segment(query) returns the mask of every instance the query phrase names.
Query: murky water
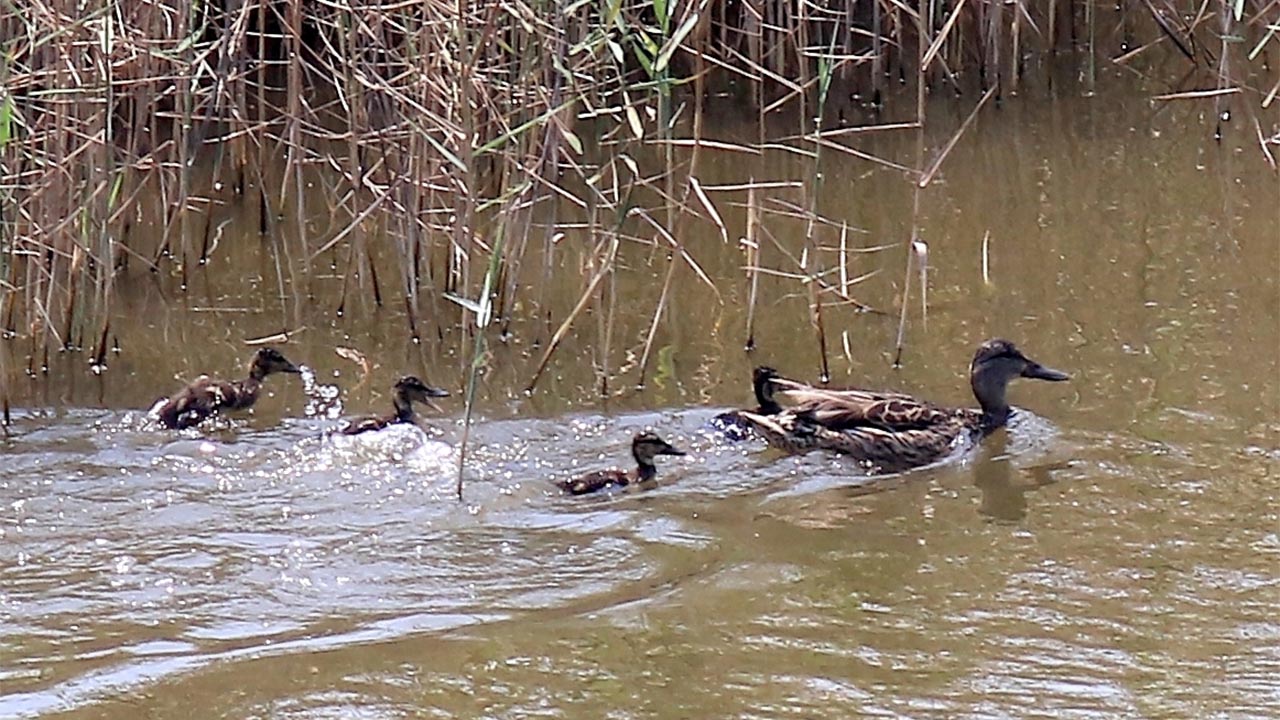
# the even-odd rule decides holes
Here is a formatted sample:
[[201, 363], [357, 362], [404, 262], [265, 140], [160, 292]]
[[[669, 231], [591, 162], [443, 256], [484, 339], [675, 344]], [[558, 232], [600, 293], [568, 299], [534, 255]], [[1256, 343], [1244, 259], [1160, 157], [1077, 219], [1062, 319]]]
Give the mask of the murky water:
[[[905, 389], [942, 402], [969, 402], [964, 374], [974, 346], [989, 335], [1013, 338], [1033, 357], [1074, 374], [1071, 384], [1017, 383], [1012, 398], [1023, 409], [1013, 426], [958, 462], [885, 480], [859, 477], [835, 457], [784, 458], [756, 443], [721, 445], [702, 428], [715, 411], [749, 402], [749, 367], [764, 361], [793, 376], [817, 376], [817, 344], [795, 281], [763, 278], [754, 354], [745, 354], [743, 255], [705, 221], [681, 226], [691, 253], [715, 281], [720, 300], [685, 267], [656, 342], [646, 390], [634, 392], [636, 365], [667, 262], [642, 244], [624, 246], [610, 369], [627, 368], [607, 400], [598, 397], [601, 315], [583, 316], [531, 398], [523, 395], [549, 332], [530, 312], [495, 353], [483, 380], [463, 503], [453, 499], [462, 403], [446, 400], [430, 434], [404, 427], [357, 439], [324, 437], [339, 415], [389, 410], [387, 386], [407, 371], [459, 392], [463, 382], [456, 309], [443, 302], [425, 343], [408, 343], [399, 309], [375, 309], [363, 295], [334, 318], [340, 276], [293, 285], [280, 302], [272, 254], [254, 238], [224, 243], [184, 297], [140, 271], [121, 290], [120, 353], [100, 377], [82, 369], [82, 355], [55, 358], [56, 382], [20, 381], [15, 425], [0, 449], [0, 716], [170, 717], [200, 709], [200, 717], [1278, 717], [1280, 702], [1280, 187], [1242, 126], [1214, 145], [1203, 105], [1146, 106], [1126, 80], [1084, 100], [1078, 87], [1011, 99], [973, 128], [927, 193], [921, 233], [930, 244], [930, 316], [913, 318], [903, 368], [890, 367], [912, 195], [895, 172], [828, 155], [820, 212], [856, 227], [849, 246], [895, 245], [891, 251], [855, 256], [850, 274], [881, 271], [851, 292], [884, 315], [827, 307], [834, 382]], [[202, 371], [230, 373], [252, 352], [242, 341], [282, 330], [297, 332], [282, 349], [316, 377], [272, 377], [257, 411], [210, 433], [159, 431], [143, 419], [150, 402]], [[644, 491], [583, 498], [559, 497], [552, 479], [625, 458], [630, 435], [649, 426], [691, 454], [660, 460], [660, 483]], [[796, 157], [705, 153], [698, 162], [703, 185], [806, 178], [810, 168]], [[543, 300], [557, 324], [582, 292], [581, 249], [569, 238], [554, 258], [565, 270]], [[912, 138], [886, 135], [860, 147], [914, 165]], [[745, 193], [713, 193], [728, 224], [741, 233]], [[783, 220], [771, 221], [782, 245], [798, 252], [801, 240]], [[354, 347], [371, 361], [368, 376], [333, 348]], [[763, 264], [793, 271], [778, 249], [766, 243]], [[336, 404], [316, 401], [325, 385], [342, 390]], [[929, 146], [939, 148], [951, 129], [939, 126]], [[987, 235], [989, 284], [981, 275]]]

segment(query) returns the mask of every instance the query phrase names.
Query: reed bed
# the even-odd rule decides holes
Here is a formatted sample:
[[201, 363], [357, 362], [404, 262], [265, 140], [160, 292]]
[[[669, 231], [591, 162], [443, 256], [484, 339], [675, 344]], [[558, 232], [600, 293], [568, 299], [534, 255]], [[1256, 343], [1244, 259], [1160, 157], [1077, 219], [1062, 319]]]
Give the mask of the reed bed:
[[[37, 0], [0, 4], [0, 330], [28, 373], [42, 373], [51, 351], [81, 351], [101, 370], [111, 344], [114, 288], [133, 273], [153, 273], [182, 292], [227, 238], [226, 207], [250, 208], [274, 253], [277, 291], [298, 294], [310, 275], [336, 268], [343, 285], [339, 314], [353, 301], [402, 309], [407, 332], [418, 338], [442, 317], [473, 334], [471, 399], [489, 334], [506, 334], [518, 305], [539, 307], [538, 287], [559, 267], [551, 260], [565, 231], [587, 241], [580, 299], [564, 317], [547, 318], [533, 389], [566, 333], [580, 332], [583, 312], [595, 308], [601, 392], [624, 372], [645, 383], [652, 341], [677, 275], [717, 288], [698, 263], [703, 250], [682, 243], [686, 223], [705, 223], [743, 250], [743, 282], [751, 307], [741, 340], [748, 349], [757, 341], [753, 320], [761, 273], [793, 278], [808, 296], [820, 372], [826, 376], [828, 344], [822, 315], [832, 304], [877, 305], [852, 296], [861, 274], [849, 268], [848, 222], [824, 217], [818, 201], [820, 158], [833, 153], [892, 168], [923, 194], [982, 107], [1017, 89], [1031, 62], [1117, 63], [1140, 70], [1143, 57], [1170, 53], [1187, 68], [1183, 83], [1158, 99], [1210, 103], [1248, 118], [1268, 159], [1277, 143], [1275, 55], [1280, 48], [1280, 2], [1257, 0], [1141, 0], [1106, 6], [1079, 0], [909, 0], [624, 2], [620, 0], [477, 0], [469, 2], [227, 2]], [[620, 244], [644, 243], [662, 252], [664, 286], [640, 360], [615, 363], [611, 350]], [[776, 149], [808, 158], [815, 170], [793, 182], [714, 187], [699, 183], [700, 164], [709, 153], [758, 154]], [[934, 154], [925, 151], [926, 97], [945, 90], [972, 110], [951, 141]], [[756, 143], [731, 145], [705, 130], [708, 103], [744, 103], [760, 122]], [[872, 132], [916, 132], [921, 139], [914, 166], [905, 166], [861, 149], [859, 139]], [[828, 100], [836, 90], [863, 98], [866, 123], [839, 128]], [[926, 255], [915, 235], [885, 245], [903, 252], [909, 277]], [[794, 133], [771, 137], [764, 118], [782, 108], [797, 120]], [[777, 241], [771, 224], [804, 221], [803, 247]], [[722, 211], [745, 203], [746, 227], [729, 227]], [[9, 371], [0, 364], [0, 403], [7, 415]], [[331, 219], [320, 237], [306, 230], [317, 216]], [[892, 123], [879, 114], [890, 101], [900, 109]], [[733, 83], [731, 100], [711, 93]]]

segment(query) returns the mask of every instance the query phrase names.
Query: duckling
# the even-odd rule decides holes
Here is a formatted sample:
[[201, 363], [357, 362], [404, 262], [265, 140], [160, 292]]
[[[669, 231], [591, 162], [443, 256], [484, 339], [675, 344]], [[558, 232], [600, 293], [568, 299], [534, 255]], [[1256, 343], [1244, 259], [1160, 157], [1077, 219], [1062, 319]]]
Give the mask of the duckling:
[[629, 472], [618, 469], [609, 469], [596, 471], [574, 478], [558, 482], [557, 486], [565, 492], [575, 495], [580, 495], [594, 492], [609, 486], [626, 486], [630, 484], [652, 480], [656, 475], [656, 468], [653, 460], [656, 455], [665, 455], [684, 456], [685, 452], [674, 447], [653, 433], [645, 431], [634, 436], [632, 444], [632, 453], [637, 465], [637, 469]]
[[782, 397], [800, 401], [796, 406], [770, 416], [745, 412], [741, 414], [771, 445], [790, 453], [804, 453], [818, 448], [845, 454], [881, 471], [896, 472], [935, 462], [950, 452], [958, 441], [965, 438], [979, 440], [1007, 423], [1011, 410], [1006, 399], [1007, 383], [1018, 376], [1055, 382], [1069, 380], [1069, 375], [1043, 366], [1027, 358], [1012, 342], [994, 338], [980, 345], [970, 366], [971, 387], [981, 409], [941, 407], [901, 393], [881, 393], [859, 390], [828, 391], [799, 384], [795, 387], [782, 383]]
[[[756, 415], [776, 415], [784, 410], [776, 399], [778, 391], [782, 391], [784, 396], [792, 401], [801, 402], [806, 398], [806, 391], [813, 391], [825, 396], [848, 394], [857, 398], [868, 392], [859, 388], [847, 387], [837, 388], [812, 386], [802, 382], [782, 377], [773, 367], [759, 366], [753, 370], [753, 385], [758, 407], [750, 412]], [[753, 425], [740, 414], [745, 411], [733, 410], [715, 416], [710, 422], [715, 429], [722, 433], [725, 439], [736, 442], [745, 439], [753, 434]], [[885, 397], [908, 397], [897, 393], [885, 392], [876, 394]]]
[[297, 374], [301, 370], [274, 348], [264, 347], [256, 352], [250, 364], [248, 378], [237, 381], [222, 381], [201, 376], [164, 402], [156, 411], [159, 421], [171, 429], [184, 429], [198, 424], [213, 415], [222, 411], [247, 409], [255, 403], [263, 381], [268, 375], [279, 372]]
[[[773, 381], [780, 378], [775, 369], [765, 366], [758, 366], [753, 370], [752, 381], [754, 394], [758, 405], [752, 412], [758, 415], [773, 415], [783, 411], [774, 395], [775, 386]], [[752, 434], [752, 425], [742, 417], [740, 410], [731, 410], [715, 416], [710, 421], [712, 428], [722, 434], [726, 440], [737, 442], [745, 439]]]
[[353, 419], [338, 432], [344, 435], [353, 435], [382, 429], [392, 424], [401, 423], [415, 424], [415, 413], [412, 405], [414, 401], [420, 402], [435, 410], [441, 410], [430, 399], [450, 396], [448, 391], [427, 385], [416, 376], [404, 376], [393, 385], [393, 413], [381, 416], [367, 416]]

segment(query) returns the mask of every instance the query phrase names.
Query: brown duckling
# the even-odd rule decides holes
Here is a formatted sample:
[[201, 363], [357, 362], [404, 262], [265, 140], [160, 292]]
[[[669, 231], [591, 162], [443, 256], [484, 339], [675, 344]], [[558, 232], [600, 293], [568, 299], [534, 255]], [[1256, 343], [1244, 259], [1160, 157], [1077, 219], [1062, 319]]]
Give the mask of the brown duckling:
[[223, 411], [247, 409], [255, 403], [264, 378], [273, 373], [301, 373], [300, 369], [273, 348], [265, 347], [256, 352], [251, 362], [248, 377], [238, 381], [224, 381], [201, 376], [164, 402], [156, 411], [159, 421], [171, 429], [184, 429], [198, 424], [213, 415]]
[[[754, 394], [758, 405], [751, 413], [758, 415], [775, 415], [783, 410], [774, 396], [775, 381], [780, 378], [775, 369], [765, 366], [758, 366], [753, 370], [752, 381]], [[737, 441], [744, 440], [752, 435], [752, 424], [741, 416], [741, 410], [732, 410], [717, 415], [710, 420], [711, 427], [729, 441]]]
[[415, 424], [415, 413], [412, 405], [414, 401], [420, 402], [435, 410], [441, 410], [430, 399], [450, 396], [448, 391], [427, 385], [415, 376], [404, 376], [393, 385], [393, 413], [380, 416], [367, 416], [354, 419], [339, 431], [340, 434], [353, 435], [382, 429], [392, 424], [403, 423]]
[[596, 471], [577, 477], [561, 481], [556, 484], [561, 490], [574, 495], [581, 495], [597, 491], [609, 486], [626, 486], [630, 484], [652, 480], [656, 476], [655, 455], [668, 455], [683, 456], [685, 452], [674, 447], [653, 433], [645, 431], [638, 434], [633, 438], [632, 453], [638, 467], [633, 471], [624, 471], [616, 468]]

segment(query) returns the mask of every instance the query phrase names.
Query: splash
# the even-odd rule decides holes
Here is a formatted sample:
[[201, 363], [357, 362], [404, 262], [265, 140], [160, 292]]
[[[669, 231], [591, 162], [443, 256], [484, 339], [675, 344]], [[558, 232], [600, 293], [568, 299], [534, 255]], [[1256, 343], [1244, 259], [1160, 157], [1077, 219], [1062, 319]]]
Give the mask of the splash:
[[306, 364], [299, 367], [305, 395], [308, 399], [304, 412], [306, 417], [318, 417], [328, 419], [337, 419], [342, 415], [343, 405], [340, 396], [340, 390], [337, 384], [319, 383], [315, 370]]

